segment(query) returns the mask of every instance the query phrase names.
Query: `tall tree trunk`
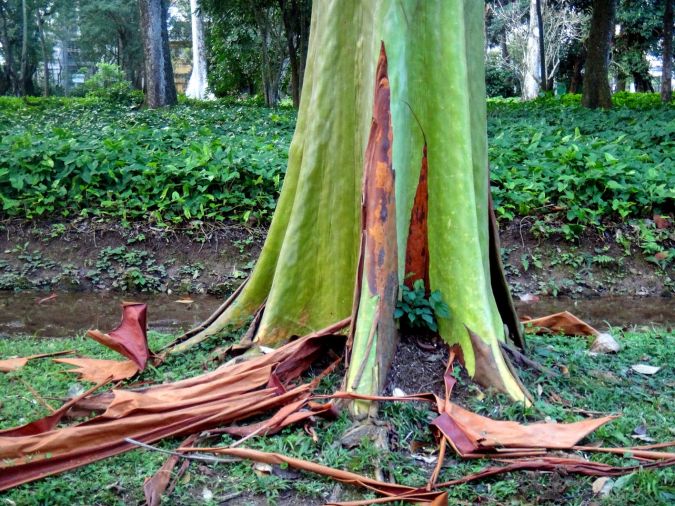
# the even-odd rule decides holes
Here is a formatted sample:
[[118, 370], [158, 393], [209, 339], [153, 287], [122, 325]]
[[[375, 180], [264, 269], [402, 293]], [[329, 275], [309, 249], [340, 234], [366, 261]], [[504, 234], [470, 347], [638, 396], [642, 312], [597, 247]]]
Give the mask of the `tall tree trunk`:
[[71, 82], [70, 63], [69, 44], [69, 40], [61, 40], [62, 52], [62, 79], [64, 91], [64, 96], [69, 96], [70, 92]]
[[[506, 339], [503, 321], [509, 322], [511, 335], [520, 343], [518, 325], [513, 323], [512, 302], [499, 268], [498, 241], [490, 225], [483, 40], [483, 4], [474, 0], [371, 0], [325, 0], [314, 4], [304, 89], [283, 188], [266, 242], [252, 275], [242, 289], [202, 325], [179, 338], [169, 351], [176, 354], [220, 332], [228, 324], [239, 324], [257, 311], [254, 345], [274, 346], [352, 315], [350, 355], [346, 389], [374, 394], [382, 388], [397, 341], [393, 313], [398, 285], [411, 273], [423, 280], [428, 269], [428, 290], [438, 290], [451, 309], [451, 318], [438, 318], [439, 333], [447, 342], [460, 344], [468, 373], [483, 385], [496, 387], [518, 400], [526, 400], [524, 389], [508, 367], [499, 344]], [[358, 416], [369, 414], [371, 407], [358, 404], [354, 408]]]
[[49, 90], [50, 74], [49, 67], [50, 57], [47, 48], [45, 35], [44, 28], [44, 16], [46, 15], [38, 10], [37, 14], [38, 24], [38, 28], [42, 52], [44, 69], [43, 97], [49, 96]]
[[541, 49], [540, 40], [540, 33], [537, 12], [539, 0], [530, 0], [529, 21], [528, 35], [525, 59], [526, 59], [525, 72], [522, 88], [522, 99], [529, 100], [537, 98], [542, 80], [541, 69], [541, 58], [540, 53]]
[[208, 92], [206, 53], [204, 38], [203, 20], [199, 11], [198, 0], [190, 0], [192, 35], [192, 60], [193, 64], [191, 73], [185, 93], [187, 97], [198, 99], [214, 99], [213, 94]]
[[664, 9], [663, 24], [663, 58], [661, 84], [661, 100], [666, 103], [672, 101], [672, 82], [673, 60], [673, 26], [674, 22], [673, 15], [673, 6], [675, 0], [665, 0], [666, 4]]
[[0, 2], [0, 13], [2, 24], [2, 30], [0, 33], [0, 41], [3, 47], [4, 65], [4, 80], [6, 84], [7, 90], [3, 90], [0, 86], [0, 93], [7, 91], [12, 94], [16, 94], [18, 89], [18, 85], [14, 68], [14, 56], [13, 45], [10, 40], [7, 17], [8, 15], [4, 5]]
[[271, 107], [276, 107], [279, 99], [278, 80], [275, 76], [272, 66], [270, 51], [271, 38], [270, 13], [268, 9], [260, 8], [255, 11], [256, 22], [260, 38], [262, 42], [261, 48], [262, 52], [262, 65], [261, 72], [263, 84], [263, 92], [266, 106]]
[[540, 81], [543, 91], [547, 91], [550, 88], [548, 84], [546, 64], [545, 44], [544, 37], [544, 24], [542, 12], [542, 0], [536, 0], [537, 23], [539, 34], [538, 40], [539, 46], [539, 60], [540, 68], [539, 72], [540, 76]]
[[611, 108], [611, 90], [609, 85], [608, 72], [610, 45], [615, 15], [615, 0], [594, 0], [590, 31], [587, 46], [587, 53], [583, 86], [582, 106], [593, 109], [600, 107], [605, 108]]
[[20, 75], [19, 90], [21, 96], [25, 96], [27, 91], [28, 54], [28, 19], [27, 0], [22, 0], [22, 45], [20, 67]]
[[175, 104], [177, 99], [169, 48], [167, 23], [168, 9], [166, 0], [140, 0], [140, 17], [144, 48], [146, 91], [146, 105], [151, 108]]
[[568, 92], [572, 94], [580, 93], [583, 80], [582, 69], [584, 64], [585, 58], [585, 49], [581, 48], [578, 54], [575, 55], [573, 62], [572, 69], [572, 73]]
[[297, 0], [279, 0], [279, 4], [282, 16], [289, 54], [291, 85], [291, 93], [294, 107], [298, 109], [300, 98], [301, 89], [300, 66], [300, 57], [297, 37], [298, 27], [297, 25], [299, 13]]
[[623, 72], [619, 71], [617, 74], [616, 89], [617, 93], [619, 91], [625, 91], [626, 89], [628, 76]]
[[303, 0], [278, 0], [282, 16], [287, 42], [291, 74], [291, 91], [294, 107], [298, 108], [301, 94], [305, 64], [307, 53], [307, 48], [309, 25], [309, 20], [306, 12], [307, 8]]

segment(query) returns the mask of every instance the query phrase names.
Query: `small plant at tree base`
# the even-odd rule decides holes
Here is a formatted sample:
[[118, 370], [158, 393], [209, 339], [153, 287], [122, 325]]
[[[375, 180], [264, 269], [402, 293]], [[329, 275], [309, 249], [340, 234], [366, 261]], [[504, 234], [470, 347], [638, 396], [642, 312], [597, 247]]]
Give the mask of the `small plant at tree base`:
[[412, 289], [405, 285], [401, 285], [400, 289], [401, 293], [401, 298], [398, 302], [394, 314], [394, 318], [399, 320], [405, 316], [405, 323], [411, 328], [429, 329], [433, 332], [438, 332], [437, 318], [448, 318], [451, 314], [448, 306], [443, 299], [441, 292], [437, 290], [432, 292], [427, 299], [425, 286], [423, 279], [418, 279], [413, 284]]

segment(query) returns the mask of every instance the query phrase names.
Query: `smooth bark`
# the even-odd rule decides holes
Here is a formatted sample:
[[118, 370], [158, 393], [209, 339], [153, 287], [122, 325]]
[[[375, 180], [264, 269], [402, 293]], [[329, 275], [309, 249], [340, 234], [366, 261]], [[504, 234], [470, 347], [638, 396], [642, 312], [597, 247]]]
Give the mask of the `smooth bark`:
[[192, 35], [192, 60], [193, 64], [191, 73], [185, 93], [187, 97], [198, 99], [214, 99], [213, 94], [208, 91], [206, 52], [203, 22], [201, 14], [199, 10], [198, 0], [190, 0]]
[[[314, 3], [305, 80], [283, 188], [264, 248], [246, 285], [204, 324], [184, 335], [170, 351], [177, 354], [218, 333], [227, 325], [238, 325], [256, 313], [254, 345], [278, 346], [295, 335], [304, 335], [352, 315], [350, 357], [346, 389], [369, 394], [381, 390], [397, 336], [391, 312], [397, 286], [407, 277], [409, 244], [421, 229], [427, 236], [417, 251], [428, 253], [428, 263], [415, 275], [428, 278], [430, 292], [438, 290], [450, 308], [451, 317], [438, 319], [439, 333], [446, 342], [460, 345], [468, 373], [480, 383], [506, 392], [515, 400], [526, 401], [525, 391], [509, 368], [499, 345], [506, 340], [504, 322], [512, 322], [512, 302], [492, 253], [499, 250], [490, 224], [483, 42], [483, 4], [474, 0], [372, 0], [327, 0]], [[425, 200], [426, 227], [411, 227], [413, 213], [420, 200]], [[357, 406], [356, 415], [371, 413], [368, 406]], [[429, 191], [417, 191], [423, 180]], [[508, 325], [517, 333], [518, 325]]]
[[614, 25], [615, 11], [615, 0], [594, 0], [590, 31], [587, 44], [587, 50], [583, 86], [582, 105], [588, 108], [594, 109], [599, 107], [608, 109], [612, 106], [608, 72], [611, 36]]
[[541, 60], [544, 56], [540, 53], [541, 49], [541, 35], [537, 12], [538, 12], [538, 0], [530, 0], [529, 22], [528, 35], [526, 50], [526, 66], [522, 89], [522, 98], [526, 100], [531, 100], [537, 98], [542, 80], [541, 67], [542, 69]]
[[539, 34], [538, 40], [539, 46], [539, 59], [540, 69], [539, 71], [541, 88], [545, 91], [549, 89], [547, 77], [546, 59], [544, 35], [544, 22], [543, 20], [541, 0], [536, 0], [537, 23]]

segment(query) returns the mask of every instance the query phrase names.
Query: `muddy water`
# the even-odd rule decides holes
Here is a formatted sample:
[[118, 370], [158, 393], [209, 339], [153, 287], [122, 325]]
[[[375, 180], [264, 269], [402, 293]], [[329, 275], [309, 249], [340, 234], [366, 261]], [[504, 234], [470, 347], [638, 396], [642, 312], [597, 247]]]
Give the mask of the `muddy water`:
[[660, 327], [667, 327], [675, 325], [675, 299], [659, 297], [606, 296], [588, 299], [554, 298], [543, 298], [539, 301], [526, 303], [521, 301], [515, 301], [519, 316], [526, 316], [537, 317], [563, 311], [568, 311], [599, 329], [604, 329], [609, 325], [614, 327], [654, 325]]
[[110, 331], [120, 322], [122, 301], [144, 302], [148, 304], [148, 326], [150, 330], [173, 333], [186, 329], [204, 320], [221, 304], [221, 299], [211, 296], [192, 295], [188, 298], [194, 302], [187, 304], [179, 302], [180, 296], [161, 294], [144, 295], [79, 293], [60, 293], [53, 299], [40, 304], [36, 302], [49, 295], [43, 292], [26, 292], [14, 293], [0, 292], [0, 337], [15, 335], [34, 335], [42, 337], [63, 337], [77, 335], [91, 328], [97, 328], [103, 331]]
[[[16, 293], [0, 292], [0, 338], [15, 335], [34, 335], [42, 337], [62, 337], [80, 334], [90, 328], [98, 328], [106, 332], [115, 327], [119, 321], [121, 313], [120, 304], [124, 299], [148, 303], [148, 325], [150, 330], [174, 333], [188, 328], [202, 321], [220, 305], [222, 299], [206, 295], [193, 295], [188, 298], [193, 301], [188, 304], [177, 302], [181, 298], [175, 295], [157, 294], [132, 296], [127, 294], [62, 293], [53, 299], [37, 305], [37, 301], [47, 296], [44, 292], [26, 292]], [[624, 297], [604, 297], [592, 299], [571, 299], [567, 298], [545, 299], [532, 303], [517, 302], [519, 314], [534, 317], [567, 310], [602, 330], [608, 325], [614, 326], [653, 325], [661, 327], [675, 325], [675, 300], [657, 297], [638, 298]]]

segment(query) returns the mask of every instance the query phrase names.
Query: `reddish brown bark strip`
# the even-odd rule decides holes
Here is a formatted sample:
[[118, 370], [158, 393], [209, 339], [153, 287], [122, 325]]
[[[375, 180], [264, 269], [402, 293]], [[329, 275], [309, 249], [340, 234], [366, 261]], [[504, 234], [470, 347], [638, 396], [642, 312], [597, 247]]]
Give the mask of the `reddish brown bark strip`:
[[429, 293], [429, 259], [428, 236], [428, 175], [427, 146], [425, 142], [423, 152], [420, 173], [417, 189], [411, 213], [406, 253], [405, 272], [405, 285], [412, 289], [414, 281], [422, 279], [427, 290]]
[[101, 344], [116, 351], [136, 364], [139, 371], [143, 371], [150, 355], [150, 353], [147, 342], [147, 304], [125, 303], [123, 306], [123, 313], [122, 320], [118, 327], [109, 333], [105, 334], [97, 330], [89, 330], [88, 335]]

